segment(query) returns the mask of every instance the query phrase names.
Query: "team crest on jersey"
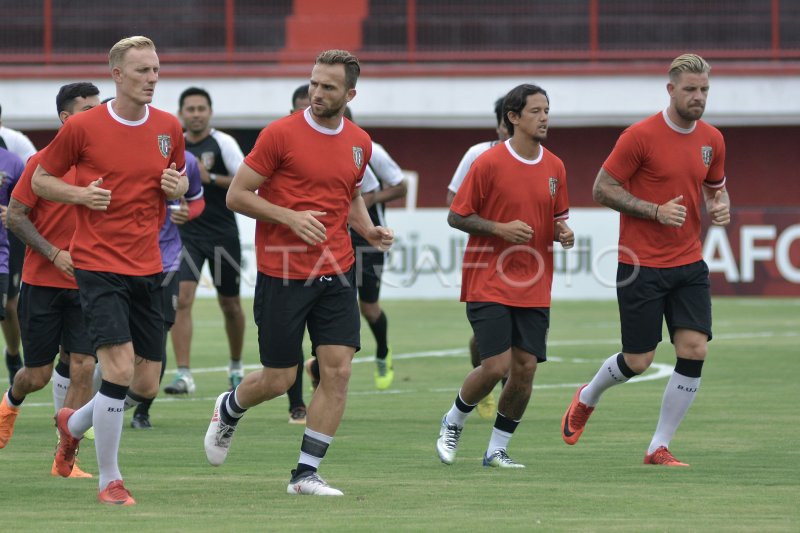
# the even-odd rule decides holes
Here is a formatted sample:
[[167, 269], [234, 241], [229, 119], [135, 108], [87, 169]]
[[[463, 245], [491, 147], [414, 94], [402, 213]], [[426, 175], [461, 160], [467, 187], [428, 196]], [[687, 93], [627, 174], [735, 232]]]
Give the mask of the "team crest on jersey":
[[363, 153], [363, 148], [354, 146], [352, 149], [353, 151], [353, 159], [355, 164], [360, 171], [364, 163]]
[[556, 194], [557, 190], [558, 183], [558, 179], [554, 177], [549, 177], [549, 190], [552, 198], [553, 197], [554, 198]]
[[171, 136], [167, 134], [157, 136], [159, 150], [161, 154], [164, 158], [167, 158], [170, 152], [171, 146]]
[[200, 159], [204, 167], [209, 170], [214, 166], [215, 162], [215, 156], [214, 152], [202, 152]]
[[713, 156], [713, 150], [711, 146], [701, 146], [701, 153], [703, 162], [706, 167], [709, 167]]

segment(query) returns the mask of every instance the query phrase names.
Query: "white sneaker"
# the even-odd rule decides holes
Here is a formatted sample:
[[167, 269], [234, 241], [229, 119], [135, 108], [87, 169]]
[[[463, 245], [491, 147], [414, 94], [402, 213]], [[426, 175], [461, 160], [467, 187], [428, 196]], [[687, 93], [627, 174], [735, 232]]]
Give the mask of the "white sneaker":
[[219, 466], [225, 461], [236, 426], [229, 425], [222, 421], [220, 415], [220, 407], [222, 402], [226, 400], [229, 393], [225, 392], [218, 396], [214, 408], [211, 420], [206, 433], [204, 441], [204, 446], [208, 462], [214, 466]]
[[498, 449], [488, 456], [484, 453], [483, 466], [487, 467], [504, 468], [525, 468], [525, 465], [513, 461], [508, 455], [505, 450]]
[[196, 388], [192, 375], [189, 373], [178, 373], [172, 382], [164, 388], [164, 392], [171, 395], [192, 394], [195, 392]]
[[337, 489], [330, 487], [327, 482], [318, 475], [317, 472], [307, 471], [299, 475], [295, 475], [296, 470], [292, 470], [292, 478], [289, 483], [287, 489], [287, 494], [306, 495], [331, 496], [342, 496], [343, 492]]
[[445, 415], [442, 420], [439, 438], [436, 443], [437, 452], [439, 457], [442, 462], [448, 465], [454, 463], [459, 441], [463, 428], [453, 424], [447, 424]]

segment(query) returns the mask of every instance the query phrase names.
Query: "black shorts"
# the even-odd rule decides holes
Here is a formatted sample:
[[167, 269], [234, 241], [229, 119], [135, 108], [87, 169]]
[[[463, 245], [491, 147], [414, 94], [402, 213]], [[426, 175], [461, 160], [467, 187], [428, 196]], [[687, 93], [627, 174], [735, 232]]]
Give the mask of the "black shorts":
[[146, 276], [128, 276], [114, 273], [98, 272], [74, 269], [79, 288], [81, 305], [95, 352], [101, 346], [132, 342], [135, 355], [153, 361], [161, 361], [162, 357], [164, 329], [164, 319], [162, 305], [162, 273]]
[[662, 325], [665, 320], [673, 343], [675, 329], [690, 329], [705, 333], [711, 341], [711, 307], [709, 273], [706, 263], [701, 261], [677, 267], [665, 268], [640, 267], [637, 276], [633, 265], [618, 263], [617, 280], [617, 292], [622, 334], [622, 348], [625, 353], [646, 353], [654, 350], [662, 339]]
[[20, 289], [22, 268], [26, 249], [26, 245], [12, 232], [8, 231], [9, 251], [9, 277], [8, 284], [7, 299], [11, 300], [19, 294]]
[[359, 247], [355, 250], [356, 264], [356, 281], [359, 300], [366, 303], [378, 303], [380, 290], [382, 273], [384, 268], [385, 258], [385, 253], [379, 251], [372, 247], [366, 248]]
[[30, 285], [23, 283], [21, 287], [18, 310], [25, 367], [41, 367], [52, 363], [58, 355], [60, 345], [68, 353], [94, 355], [94, 351], [82, 312], [79, 291], [75, 289], [71, 289]]
[[9, 274], [0, 274], [0, 320], [5, 320], [6, 314], [6, 306], [8, 298]]
[[519, 348], [534, 355], [540, 363], [546, 360], [546, 346], [549, 327], [549, 308], [531, 308], [515, 307], [489, 302], [467, 302], [466, 311], [474, 333], [481, 360], [496, 356], [514, 347]]
[[213, 283], [219, 295], [231, 297], [240, 295], [241, 245], [237, 234], [231, 234], [212, 241], [203, 241], [192, 239], [183, 239], [183, 247], [181, 255], [180, 274], [180, 281], [188, 281], [199, 282], [202, 268], [206, 260], [209, 262], [209, 268]]
[[176, 271], [164, 273], [162, 281], [162, 305], [165, 325], [167, 332], [171, 328], [175, 321], [179, 294], [179, 273]]
[[354, 267], [342, 276], [322, 276], [311, 281], [301, 280], [286, 280], [257, 273], [254, 301], [254, 317], [258, 330], [260, 358], [263, 367], [288, 368], [302, 363], [302, 340], [307, 325], [314, 352], [321, 345], [353, 346], [357, 352], [360, 348], [360, 318], [356, 295]]

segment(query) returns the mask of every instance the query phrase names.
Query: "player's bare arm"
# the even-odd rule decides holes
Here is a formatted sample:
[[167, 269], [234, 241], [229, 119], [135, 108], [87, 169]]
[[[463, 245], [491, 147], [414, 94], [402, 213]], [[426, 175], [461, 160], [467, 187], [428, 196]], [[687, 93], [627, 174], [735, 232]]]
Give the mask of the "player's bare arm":
[[365, 202], [358, 189], [353, 196], [348, 217], [348, 224], [372, 246], [381, 251], [388, 251], [394, 243], [394, 234], [391, 229], [380, 226], [374, 226], [369, 216]]
[[175, 163], [172, 163], [169, 168], [165, 169], [162, 173], [161, 182], [161, 187], [168, 200], [176, 200], [182, 198], [188, 189], [188, 180], [187, 176], [181, 174], [177, 171]]
[[368, 208], [377, 203], [387, 203], [391, 201], [405, 197], [407, 193], [407, 184], [405, 180], [395, 185], [378, 190], [373, 193], [368, 193], [367, 195], [363, 195], [366, 206]]
[[326, 228], [319, 218], [324, 217], [327, 213], [318, 211], [294, 211], [274, 204], [259, 196], [256, 192], [266, 179], [246, 164], [242, 163], [232, 181], [226, 196], [226, 204], [229, 209], [255, 219], [274, 224], [284, 224], [290, 227], [294, 233], [308, 245], [316, 245], [326, 240]]
[[30, 208], [12, 197], [8, 207], [6, 224], [8, 229], [14, 232], [26, 245], [52, 262], [61, 271], [70, 276], [74, 276], [74, 267], [68, 250], [61, 250], [53, 245], [41, 235], [29, 218]]
[[564, 249], [569, 249], [574, 246], [575, 238], [573, 230], [569, 227], [565, 221], [561, 220], [554, 221], [554, 241], [559, 242]]
[[103, 211], [107, 210], [111, 200], [111, 190], [101, 188], [103, 181], [102, 177], [92, 182], [88, 186], [84, 187], [68, 184], [59, 178], [48, 173], [40, 164], [32, 176], [32, 190], [39, 196], [48, 200], [64, 203], [82, 205], [90, 209]]
[[643, 200], [631, 194], [615, 179], [602, 168], [596, 179], [593, 189], [593, 199], [602, 205], [628, 215], [656, 221], [664, 225], [675, 227], [681, 227], [685, 221], [687, 211], [686, 206], [682, 205], [683, 196], [679, 196], [663, 204], [659, 204]]
[[452, 227], [460, 230], [472, 235], [479, 235], [496, 236], [508, 242], [515, 244], [523, 244], [531, 240], [534, 234], [534, 230], [526, 223], [519, 220], [503, 223], [485, 219], [474, 213], [465, 217], [456, 213], [451, 210], [448, 215], [448, 224]]
[[706, 202], [706, 207], [710, 217], [712, 225], [724, 226], [730, 224], [730, 199], [726, 189], [712, 189], [704, 186], [703, 190]]

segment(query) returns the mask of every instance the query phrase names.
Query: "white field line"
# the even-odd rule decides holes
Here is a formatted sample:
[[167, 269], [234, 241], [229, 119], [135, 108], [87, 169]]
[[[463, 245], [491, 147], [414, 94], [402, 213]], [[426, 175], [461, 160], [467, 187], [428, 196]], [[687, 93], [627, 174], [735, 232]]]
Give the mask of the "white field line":
[[[715, 335], [713, 341], [730, 341], [771, 337], [778, 338], [799, 337], [800, 332], [746, 332]], [[393, 359], [398, 360], [445, 357], [465, 357], [468, 351], [463, 348], [415, 352], [403, 354], [393, 354]], [[650, 381], [666, 378], [672, 374], [673, 365], [653, 362], [647, 374], [630, 379], [631, 383]], [[424, 391], [407, 389], [382, 391], [349, 391], [349, 396], [360, 396], [384, 394], [418, 394], [422, 392], [449, 393], [456, 392], [459, 388], [437, 388]], [[575, 340], [555, 340], [548, 342], [548, 347], [563, 346], [611, 345], [619, 345], [619, 338], [609, 339]], [[214, 401], [217, 395], [206, 397], [197, 396], [179, 397], [170, 397], [161, 393], [156, 401], [161, 402], [186, 401]], [[550, 356], [547, 362], [582, 364], [599, 364], [603, 359], [572, 358], [566, 360], [560, 357]], [[584, 382], [574, 383], [542, 384], [534, 384], [534, 389], [576, 388]], [[218, 367], [196, 368], [192, 369], [192, 374], [211, 373], [227, 373], [227, 365]], [[353, 364], [370, 363], [375, 359], [369, 355], [354, 358]], [[52, 402], [25, 403], [26, 407], [52, 407]], [[260, 364], [243, 365], [245, 369], [252, 370], [261, 368]], [[174, 374], [175, 370], [168, 370], [165, 374]], [[0, 379], [5, 381], [6, 377]]]

